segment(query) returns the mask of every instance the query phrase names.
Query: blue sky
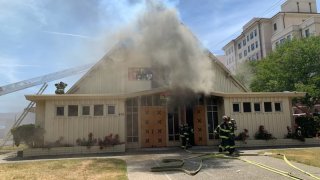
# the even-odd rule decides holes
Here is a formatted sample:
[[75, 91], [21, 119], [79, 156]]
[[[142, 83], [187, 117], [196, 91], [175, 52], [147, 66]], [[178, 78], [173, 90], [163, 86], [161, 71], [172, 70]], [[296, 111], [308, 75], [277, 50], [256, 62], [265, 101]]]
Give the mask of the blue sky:
[[[97, 62], [114, 43], [109, 37], [114, 32], [131, 22], [144, 7], [143, 0], [20, 0], [0, 0], [0, 86], [35, 77], [84, 64]], [[280, 10], [280, 5], [286, 0], [171, 0], [165, 0], [165, 4], [176, 9], [181, 19], [206, 47], [215, 54], [223, 54], [221, 47], [240, 34], [243, 25], [254, 17], [270, 17]], [[28, 102], [24, 99], [24, 94], [31, 94], [36, 92], [40, 87], [35, 87], [0, 97], [0, 112], [13, 112], [20, 111]], [[81, 75], [61, 79], [68, 83], [70, 87]], [[53, 93], [55, 88], [52, 82], [46, 93]]]

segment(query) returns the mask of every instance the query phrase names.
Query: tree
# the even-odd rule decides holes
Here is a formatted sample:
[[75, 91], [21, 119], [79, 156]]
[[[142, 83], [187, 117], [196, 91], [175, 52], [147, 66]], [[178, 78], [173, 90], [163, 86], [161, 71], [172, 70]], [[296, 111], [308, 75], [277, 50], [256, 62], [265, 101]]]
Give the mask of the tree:
[[254, 77], [249, 87], [254, 91], [274, 92], [293, 91], [308, 92], [305, 98], [297, 100], [297, 102], [301, 102], [309, 107], [309, 113], [313, 108], [314, 104], [318, 103], [320, 96], [320, 37], [309, 37], [311, 38], [295, 39], [286, 42], [280, 46], [266, 58], [253, 64]]

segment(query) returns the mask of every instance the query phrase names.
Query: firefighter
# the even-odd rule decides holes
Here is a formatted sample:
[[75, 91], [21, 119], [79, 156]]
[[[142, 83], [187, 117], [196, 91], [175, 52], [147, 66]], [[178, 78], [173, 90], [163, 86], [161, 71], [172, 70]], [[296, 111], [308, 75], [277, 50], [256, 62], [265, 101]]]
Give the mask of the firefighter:
[[229, 154], [233, 154], [234, 150], [234, 144], [235, 146], [234, 139], [234, 129], [229, 117], [227, 116], [222, 116], [223, 122], [216, 128], [215, 133], [219, 134], [219, 136], [221, 140], [221, 142], [219, 146], [219, 152], [226, 151], [230, 152], [229, 153]]

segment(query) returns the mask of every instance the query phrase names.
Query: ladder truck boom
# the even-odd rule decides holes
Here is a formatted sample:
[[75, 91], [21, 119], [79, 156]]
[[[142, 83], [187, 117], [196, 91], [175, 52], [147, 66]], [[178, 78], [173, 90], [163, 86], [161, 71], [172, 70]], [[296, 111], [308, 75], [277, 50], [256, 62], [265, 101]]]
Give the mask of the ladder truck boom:
[[93, 64], [89, 64], [85, 65], [60, 71], [52, 73], [42, 76], [36, 77], [31, 79], [25, 80], [11, 84], [10, 84], [3, 86], [0, 87], [0, 96], [31, 87], [39, 85], [66, 77], [70, 76], [84, 72], [86, 72], [89, 68], [93, 66]]

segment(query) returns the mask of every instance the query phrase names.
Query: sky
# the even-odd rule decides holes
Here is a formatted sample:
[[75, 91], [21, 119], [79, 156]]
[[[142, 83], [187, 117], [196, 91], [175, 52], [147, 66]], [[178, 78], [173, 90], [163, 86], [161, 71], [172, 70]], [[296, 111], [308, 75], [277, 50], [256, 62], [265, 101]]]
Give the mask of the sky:
[[[120, 29], [133, 22], [145, 6], [144, 0], [0, 0], [0, 87], [9, 84], [73, 67], [96, 62], [116, 43], [112, 35]], [[271, 17], [280, 11], [280, 5], [286, 0], [170, 0], [161, 0], [165, 5], [171, 8], [175, 8], [180, 19], [195, 35], [203, 45], [216, 55], [223, 54], [222, 47], [231, 40], [240, 34], [244, 24], [254, 17]], [[29, 102], [25, 99], [24, 94], [33, 94], [40, 90], [40, 85], [17, 92], [0, 96], [0, 113], [21, 111]], [[50, 83], [45, 93], [51, 95], [55, 91], [54, 83], [62, 81], [66, 82], [69, 88], [84, 74], [80, 74], [59, 80]]]

